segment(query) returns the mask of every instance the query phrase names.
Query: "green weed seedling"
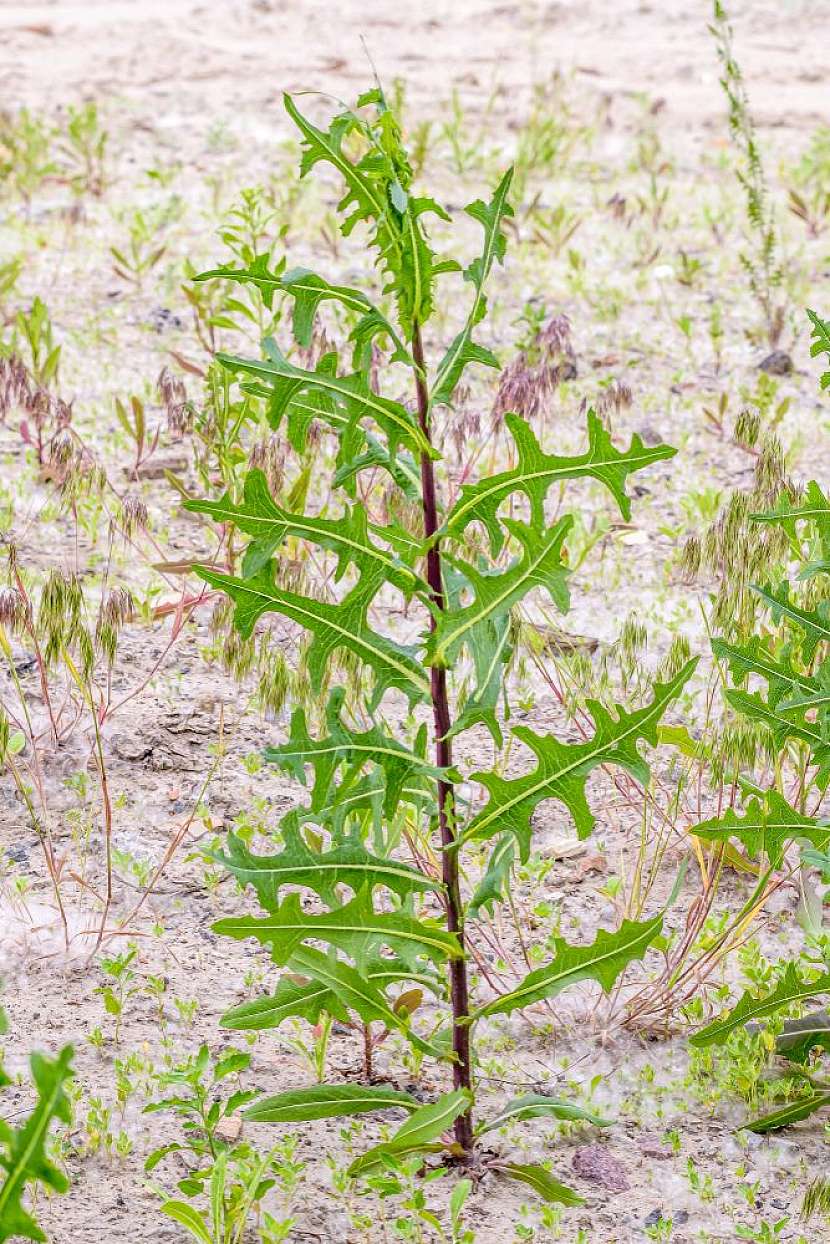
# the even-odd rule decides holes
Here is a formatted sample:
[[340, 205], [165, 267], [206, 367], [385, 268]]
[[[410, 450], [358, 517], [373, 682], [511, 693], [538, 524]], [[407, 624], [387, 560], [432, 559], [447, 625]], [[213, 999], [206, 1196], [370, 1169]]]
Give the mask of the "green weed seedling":
[[[245, 1002], [223, 1017], [225, 1028], [263, 1031], [298, 1016], [314, 1025], [326, 1014], [360, 1034], [364, 1050], [364, 1083], [303, 1086], [257, 1102], [244, 1113], [247, 1121], [278, 1124], [396, 1109], [409, 1116], [396, 1132], [351, 1163], [352, 1177], [371, 1178], [391, 1162], [437, 1154], [457, 1167], [496, 1169], [552, 1201], [579, 1201], [546, 1168], [487, 1153], [494, 1128], [543, 1116], [599, 1120], [591, 1113], [541, 1093], [518, 1097], [492, 1118], [475, 1120], [475, 1031], [480, 1023], [555, 997], [571, 983], [592, 979], [608, 992], [629, 964], [643, 957], [662, 929], [659, 915], [599, 933], [589, 946], [554, 939], [551, 958], [508, 991], [481, 1000], [470, 995], [468, 913], [503, 902], [513, 864], [530, 857], [533, 812], [547, 798], [564, 804], [583, 838], [595, 824], [585, 794], [586, 777], [600, 764], [618, 764], [644, 781], [648, 772], [637, 743], [657, 743], [657, 723], [693, 672], [694, 660], [654, 690], [650, 701], [636, 710], [590, 703], [594, 733], [576, 745], [519, 725], [511, 733], [536, 759], [524, 776], [505, 778], [500, 761], [491, 772], [464, 773], [453, 758], [453, 742], [474, 726], [486, 729], [498, 750], [506, 746], [499, 714], [512, 642], [511, 610], [533, 589], [541, 589], [562, 612], [569, 604], [565, 546], [574, 519], [546, 520], [545, 498], [565, 480], [590, 477], [603, 483], [628, 519], [627, 476], [675, 453], [666, 444], [647, 448], [637, 436], [620, 452], [594, 411], [588, 413], [588, 449], [570, 458], [545, 451], [524, 418], [507, 412], [504, 426], [515, 444], [515, 466], [465, 483], [452, 504], [445, 506], [440, 422], [469, 366], [499, 367], [497, 358], [477, 337], [488, 310], [485, 286], [505, 253], [511, 172], [505, 172], [488, 201], [476, 200], [465, 211], [481, 229], [481, 249], [467, 266], [437, 256], [429, 242], [430, 223], [450, 220], [441, 204], [416, 192], [398, 123], [378, 88], [319, 130], [287, 96], [286, 109], [303, 137], [302, 174], [327, 163], [346, 186], [339, 208], [345, 236], [362, 225], [383, 277], [385, 300], [307, 270], [255, 261], [204, 275], [258, 286], [269, 309], [276, 299], [293, 304], [292, 327], [304, 366], [290, 360], [270, 337], [260, 359], [219, 353], [218, 361], [266, 411], [273, 432], [283, 431], [302, 464], [309, 444], [331, 443], [336, 450], [331, 503], [323, 515], [276, 501], [263, 471], [250, 469], [241, 488], [186, 505], [249, 538], [238, 573], [200, 567], [203, 581], [231, 598], [237, 630], [246, 641], [264, 614], [275, 613], [307, 631], [306, 666], [313, 694], [326, 699], [319, 733], [303, 707], [294, 712], [288, 741], [265, 752], [265, 759], [303, 781], [313, 771], [310, 803], [284, 816], [280, 852], [257, 856], [233, 833], [220, 859], [242, 884], [252, 886], [265, 913], [220, 919], [214, 930], [237, 939], [257, 938], [286, 971], [272, 996]], [[409, 1093], [374, 1082], [373, 1054], [393, 1035], [448, 1069], [454, 1088], [425, 1106]], [[426, 350], [446, 280], [459, 273], [469, 294], [467, 317], [444, 351], [428, 361]], [[308, 592], [298, 591], [281, 557], [286, 547], [300, 544], [329, 555], [338, 597], [328, 590], [329, 572]], [[376, 630], [372, 613], [381, 596], [396, 594], [422, 619], [421, 635], [407, 645]], [[380, 521], [368, 490], [373, 479], [408, 498], [410, 522]], [[490, 864], [470, 905], [462, 898], [460, 877], [467, 848], [492, 847]], [[320, 310], [334, 306], [352, 328], [343, 351], [321, 347]], [[447, 1026], [425, 1027], [418, 1022], [426, 994], [449, 1006]], [[410, 866], [392, 855], [402, 817], [418, 863]], [[392, 700], [410, 706], [409, 726], [390, 728], [382, 712]], [[467, 666], [474, 682], [464, 700], [454, 694], [454, 671]], [[470, 782], [484, 788], [487, 800], [473, 813], [464, 792]], [[315, 895], [315, 910], [305, 910], [300, 891]], [[433, 752], [427, 755], [427, 715], [432, 720]], [[313, 469], [320, 476], [326, 457], [318, 448]], [[407, 382], [410, 403], [394, 398]]]
[[[188, 1174], [177, 1182], [177, 1190], [186, 1200], [168, 1196], [162, 1189], [162, 1212], [182, 1225], [200, 1244], [241, 1244], [254, 1213], [259, 1219], [260, 1244], [275, 1244], [290, 1237], [291, 1218], [280, 1220], [260, 1210], [263, 1197], [279, 1183], [287, 1200], [294, 1194], [303, 1166], [296, 1161], [294, 1141], [285, 1139], [263, 1155], [239, 1137], [239, 1111], [258, 1095], [254, 1091], [238, 1088], [224, 1097], [224, 1084], [249, 1068], [250, 1056], [238, 1050], [227, 1051], [213, 1064], [207, 1046], [203, 1045], [196, 1056], [157, 1077], [160, 1088], [173, 1090], [173, 1095], [146, 1105], [145, 1114], [171, 1110], [181, 1121], [184, 1140], [170, 1142], [151, 1152], [144, 1165], [149, 1174], [172, 1153], [179, 1154], [188, 1166]], [[207, 1199], [207, 1208], [200, 1208], [198, 1202]]]

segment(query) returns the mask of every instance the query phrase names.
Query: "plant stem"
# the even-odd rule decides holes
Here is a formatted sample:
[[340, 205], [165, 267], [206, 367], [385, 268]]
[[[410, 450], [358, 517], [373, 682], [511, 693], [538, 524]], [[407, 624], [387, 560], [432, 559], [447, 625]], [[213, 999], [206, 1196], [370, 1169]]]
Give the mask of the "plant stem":
[[[438, 795], [438, 819], [442, 848], [442, 873], [449, 931], [455, 933], [464, 952], [463, 910], [460, 892], [457, 851], [451, 849], [455, 841], [454, 816], [454, 793], [452, 783], [440, 778], [437, 783]], [[469, 997], [466, 958], [451, 959], [449, 967], [455, 1061], [453, 1065], [454, 1087], [472, 1091], [472, 1064], [469, 1026], [465, 1021], [469, 1011]], [[430, 542], [426, 559], [427, 579], [435, 607], [440, 611], [446, 608], [439, 542], [433, 538], [438, 528], [438, 511], [433, 459], [425, 452], [421, 457], [422, 502], [425, 539]], [[432, 665], [430, 675], [435, 737], [435, 760], [438, 767], [448, 769], [452, 764], [452, 748], [448, 735], [452, 724], [447, 689], [446, 668]], [[415, 380], [419, 423], [426, 440], [430, 440], [429, 403], [420, 326], [416, 323], [413, 330], [412, 353], [416, 367]], [[456, 1140], [466, 1156], [473, 1147], [472, 1109], [468, 1109], [455, 1120], [454, 1129]], [[436, 619], [431, 614], [431, 629], [436, 627]]]

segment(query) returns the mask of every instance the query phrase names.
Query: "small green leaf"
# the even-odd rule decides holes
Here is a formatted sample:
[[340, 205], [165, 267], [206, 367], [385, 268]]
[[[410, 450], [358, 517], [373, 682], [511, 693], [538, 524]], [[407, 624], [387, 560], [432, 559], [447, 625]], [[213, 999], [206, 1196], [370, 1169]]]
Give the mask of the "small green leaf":
[[6, 1175], [0, 1191], [0, 1242], [18, 1237], [41, 1242], [47, 1238], [23, 1204], [22, 1198], [27, 1186], [40, 1183], [59, 1193], [67, 1192], [69, 1179], [47, 1157], [46, 1144], [50, 1128], [55, 1120], [70, 1125], [72, 1118], [71, 1107], [66, 1092], [66, 1084], [73, 1074], [71, 1064], [74, 1049], [67, 1045], [54, 1060], [37, 1053], [32, 1054], [30, 1061], [32, 1077], [37, 1096], [34, 1106], [20, 1127], [15, 1128], [5, 1120], [0, 1120], [0, 1163]]

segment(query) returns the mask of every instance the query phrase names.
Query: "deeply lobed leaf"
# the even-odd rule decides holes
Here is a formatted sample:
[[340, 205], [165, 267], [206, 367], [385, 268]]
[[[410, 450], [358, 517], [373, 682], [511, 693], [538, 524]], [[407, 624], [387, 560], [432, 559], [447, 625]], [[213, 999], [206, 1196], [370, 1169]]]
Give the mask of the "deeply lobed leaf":
[[590, 701], [588, 705], [595, 724], [595, 733], [591, 739], [575, 744], [564, 744], [552, 735], [541, 736], [526, 727], [517, 727], [512, 734], [533, 751], [538, 761], [537, 768], [522, 777], [508, 780], [497, 773], [475, 773], [471, 777], [486, 787], [490, 797], [486, 805], [464, 830], [461, 840], [484, 839], [505, 831], [512, 833], [518, 841], [522, 860], [528, 859], [532, 831], [531, 818], [539, 803], [552, 798], [562, 802], [571, 814], [580, 837], [586, 837], [595, 823], [585, 795], [586, 779], [596, 767], [603, 764], [618, 764], [644, 783], [648, 777], [648, 765], [637, 750], [640, 740], [656, 746], [658, 724], [669, 703], [678, 695], [696, 667], [697, 659], [687, 662], [671, 681], [665, 684], [655, 683], [653, 700], [643, 708], [630, 712], [618, 706], [616, 718], [599, 703]]
[[505, 539], [498, 513], [501, 505], [516, 492], [524, 493], [530, 505], [532, 525], [540, 529], [544, 524], [544, 506], [548, 491], [554, 485], [569, 479], [592, 477], [604, 484], [613, 495], [625, 519], [630, 518], [630, 502], [624, 489], [629, 475], [658, 461], [672, 457], [677, 451], [668, 445], [646, 447], [636, 434], [626, 452], [616, 450], [607, 431], [594, 411], [588, 413], [588, 448], [584, 454], [569, 457], [544, 453], [530, 425], [517, 415], [507, 414], [505, 422], [515, 442], [518, 459], [516, 467], [462, 487], [461, 493], [445, 521], [444, 530], [448, 535], [460, 535], [472, 521], [480, 521], [488, 532], [494, 554], [498, 553]]

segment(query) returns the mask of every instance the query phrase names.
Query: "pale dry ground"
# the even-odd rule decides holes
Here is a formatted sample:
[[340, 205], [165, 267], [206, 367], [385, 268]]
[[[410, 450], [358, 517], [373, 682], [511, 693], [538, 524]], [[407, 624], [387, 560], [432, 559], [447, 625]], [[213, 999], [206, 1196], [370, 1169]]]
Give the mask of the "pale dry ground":
[[[497, 120], [516, 130], [527, 112], [532, 86], [562, 69], [592, 103], [608, 94], [616, 122], [601, 139], [611, 181], [622, 163], [640, 93], [661, 101], [660, 138], [680, 168], [680, 192], [692, 206], [715, 179], [713, 165], [700, 160], [724, 139], [725, 126], [707, 21], [709, 4], [574, 3], [495, 5], [461, 3], [395, 4], [160, 3], [10, 4], [0, 1], [0, 107], [27, 105], [52, 112], [80, 99], [97, 99], [115, 138], [116, 202], [130, 203], [132, 177], [158, 160], [184, 163], [176, 191], [205, 207], [204, 179], [218, 168], [244, 186], [266, 173], [276, 142], [289, 134], [279, 97], [284, 89], [317, 89], [350, 100], [368, 81], [362, 34], [384, 79], [405, 78], [410, 112], [430, 116], [455, 87], [473, 116], [498, 88]], [[178, 649], [171, 670], [131, 712], [114, 723], [108, 742], [114, 786], [130, 796], [117, 819], [117, 845], [156, 860], [183, 805], [197, 791], [217, 729], [217, 705], [224, 705], [234, 760], [210, 794], [213, 817], [228, 824], [262, 788], [280, 809], [297, 793], [277, 776], [247, 777], [238, 758], [263, 742], [263, 724], [250, 714], [237, 722], [234, 687], [215, 666], [207, 670], [197, 651], [208, 635], [203, 621]], [[741, 1161], [762, 1184], [761, 1209], [744, 1220], [775, 1219], [799, 1204], [791, 1179], [804, 1160], [815, 1166], [825, 1160], [819, 1124], [743, 1151], [730, 1129], [737, 1113], [709, 1119], [667, 1098], [664, 1117], [651, 1118], [655, 1103], [646, 1095], [641, 1124], [625, 1113], [606, 1141], [628, 1168], [631, 1190], [614, 1195], [581, 1182], [588, 1206], [567, 1216], [560, 1238], [569, 1242], [581, 1227], [589, 1244], [626, 1244], [644, 1239], [643, 1223], [654, 1208], [680, 1212], [673, 1241], [690, 1244], [706, 1226], [712, 1240], [733, 1240], [729, 1215], [691, 1195], [685, 1165], [689, 1156], [717, 1182], [729, 1176], [731, 1204], [738, 1204], [733, 1170]], [[670, 399], [683, 351], [650, 337], [658, 299], [644, 297], [613, 326], [571, 307], [580, 356], [601, 358], [586, 366], [588, 389], [607, 351], [636, 349], [645, 360], [633, 375], [636, 407], [619, 421], [621, 437], [651, 422], [666, 440], [682, 432], [685, 448], [671, 477], [662, 467], [644, 483], [676, 481], [672, 496], [648, 502], [627, 554], [632, 570], [622, 597], [585, 575], [573, 630], [611, 639], [635, 595], [694, 625], [681, 597], [661, 605], [662, 565], [672, 548], [659, 523], [676, 517], [680, 487], [746, 484], [746, 461], [706, 440], [683, 387]], [[108, 268], [106, 214], [93, 210], [84, 250], [57, 224], [58, 280], [47, 248], [24, 274], [23, 288], [47, 299], [59, 330], [76, 330], [66, 347], [68, 380], [91, 429], [104, 397], [156, 375], [169, 346], [190, 351], [186, 329], [161, 339], [145, 325], [161, 300], [187, 320], [174, 278], [120, 303], [106, 303], [117, 282]], [[741, 58], [762, 133], [779, 159], [802, 149], [815, 125], [828, 120], [826, 60], [830, 39], [830, 5], [740, 3], [732, 6]], [[165, 946], [147, 949], [145, 970], [164, 970], [178, 996], [202, 998], [198, 1021], [177, 1033], [182, 1052], [204, 1039], [219, 1049], [217, 1017], [242, 995], [241, 974], [262, 959], [250, 946], [215, 938], [208, 927], [217, 914], [239, 910], [234, 896], [206, 897], [191, 865], [178, 860], [154, 909], [166, 920]], [[76, 1040], [84, 1085], [111, 1097], [111, 1049], [102, 1060], [83, 1043], [88, 1030], [103, 1020], [96, 971], [48, 957], [45, 910], [33, 908], [38, 931], [29, 941], [16, 924], [1, 945], [15, 1050]], [[131, 1109], [126, 1124], [137, 1145], [128, 1162], [95, 1158], [73, 1162], [70, 1196], [41, 1207], [54, 1244], [182, 1239], [141, 1185], [147, 1121]], [[361, 1244], [328, 1194], [321, 1154], [332, 1136], [322, 1124], [308, 1130], [300, 1152], [310, 1169], [298, 1206], [296, 1240], [338, 1238]], [[617, 1067], [622, 1083], [603, 1090], [602, 1105], [610, 1114], [638, 1090], [636, 1068], [650, 1060], [666, 1080], [685, 1071], [682, 1047], [645, 1047], [623, 1038], [604, 1051], [592, 1044], [578, 1078]], [[815, 445], [817, 398], [801, 335], [795, 374], [782, 388], [798, 399], [786, 430], [803, 438], [802, 471], [827, 458], [826, 435]], [[738, 329], [750, 316], [735, 276], [734, 329], [726, 344], [727, 374], [715, 384], [704, 367], [685, 387], [733, 388], [754, 380], [758, 351], [746, 346]], [[565, 870], [545, 898], [562, 902], [565, 917], [582, 920], [583, 936], [610, 912], [596, 879]], [[472, 1201], [478, 1244], [510, 1242], [521, 1198], [491, 1182]], [[508, 1026], [520, 1049], [509, 1056], [530, 1077], [555, 1068], [557, 1055], [586, 1056], [578, 1041], [531, 1038], [522, 1020]], [[307, 1074], [295, 1057], [261, 1043], [254, 1064], [256, 1086], [272, 1091]], [[544, 290], [547, 277], [527, 263], [498, 280], [506, 304], [498, 321], [506, 331], [525, 296]], [[163, 627], [124, 640], [125, 686], [164, 646]], [[86, 760], [82, 738], [67, 754], [47, 759], [56, 813], [72, 805], [61, 781]], [[135, 1003], [125, 1027], [124, 1048], [142, 1048], [153, 1030], [152, 1007], [145, 998]], [[817, 306], [827, 286], [826, 244], [812, 249], [804, 280]], [[650, 1159], [648, 1133], [680, 1129], [684, 1145], [677, 1159]], [[605, 224], [587, 223], [576, 241], [599, 270], [605, 262]], [[6, 791], [4, 839], [21, 840], [36, 870], [37, 850]], [[53, 533], [29, 524], [27, 549], [41, 566], [54, 556]], [[201, 536], [179, 517], [171, 528], [177, 557], [205, 548]], [[201, 212], [192, 249], [207, 263], [215, 252], [214, 227]], [[357, 1051], [341, 1038], [331, 1058], [331, 1074], [354, 1075]], [[216, 125], [234, 135], [234, 153], [218, 156], [204, 137]], [[556, 837], [567, 829], [559, 809], [544, 809], [540, 833]], [[557, 1173], [567, 1180], [574, 1139], [556, 1157]], [[83, 343], [99, 313], [107, 331], [89, 347]], [[534, 723], [558, 720], [543, 701]], [[172, 1134], [156, 1115], [153, 1138]], [[105, 420], [96, 435], [107, 450]], [[780, 1238], [797, 1240], [795, 1224]], [[441, 1087], [427, 1075], [425, 1091]]]

